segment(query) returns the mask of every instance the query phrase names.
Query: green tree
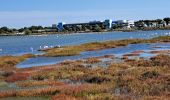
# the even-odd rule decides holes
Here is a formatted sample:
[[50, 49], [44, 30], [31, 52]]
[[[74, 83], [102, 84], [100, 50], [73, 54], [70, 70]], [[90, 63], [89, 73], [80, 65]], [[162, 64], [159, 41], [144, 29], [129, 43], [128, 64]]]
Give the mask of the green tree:
[[167, 26], [170, 22], [170, 18], [167, 17], [167, 18], [162, 19], [166, 22]]
[[13, 32], [12, 29], [10, 29], [6, 27], [1, 27], [0, 29], [0, 33], [5, 33], [6, 34], [10, 33], [11, 34]]
[[151, 20], [145, 20], [143, 21], [148, 27], [150, 24]]
[[88, 28], [84, 25], [82, 25], [82, 31], [86, 31], [87, 29]]
[[24, 30], [24, 28], [22, 28], [18, 29], [19, 32], [23, 32]]
[[100, 32], [102, 30], [100, 26], [96, 24], [97, 25], [95, 25], [93, 30], [96, 32]]
[[162, 19], [158, 19], [154, 21], [158, 22], [158, 24], [162, 24], [163, 19], [162, 21]]
[[28, 35], [32, 33], [31, 30], [27, 29], [25, 31], [25, 35]]

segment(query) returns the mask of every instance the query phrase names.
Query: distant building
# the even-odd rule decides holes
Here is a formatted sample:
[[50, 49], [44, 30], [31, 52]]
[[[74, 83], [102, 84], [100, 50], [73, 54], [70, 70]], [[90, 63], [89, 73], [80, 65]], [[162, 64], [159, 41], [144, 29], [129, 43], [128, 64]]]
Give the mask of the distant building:
[[127, 22], [127, 20], [119, 20], [115, 21], [117, 24], [126, 24]]
[[115, 21], [111, 24], [116, 25], [117, 25], [121, 27], [122, 28], [132, 28], [136, 25], [135, 24], [134, 20], [118, 20], [116, 21]]
[[149, 27], [157, 27], [158, 26], [158, 22], [151, 22], [149, 25]]
[[[74, 23], [66, 24], [62, 22], [58, 23], [57, 27], [59, 31], [62, 31], [64, 29], [75, 29], [77, 27], [85, 27], [83, 26], [88, 27], [95, 27], [97, 24], [99, 27], [103, 27], [104, 22], [100, 21], [89, 21], [91, 22], [83, 23]], [[106, 26], [106, 27], [110, 27], [110, 23], [108, 22]]]
[[92, 21], [85, 23], [74, 23], [66, 24], [62, 22], [58, 23], [57, 27], [59, 31], [61, 31], [65, 29], [69, 31], [78, 31], [84, 29], [82, 30], [86, 30], [86, 28], [90, 30], [96, 28], [94, 27], [98, 27], [98, 26], [102, 29], [110, 29], [114, 26], [116, 25], [120, 27], [121, 28], [133, 28], [135, 26], [135, 22], [132, 20], [124, 20], [112, 21], [111, 19], [107, 19], [103, 21]]
[[129, 27], [131, 28], [135, 26], [135, 21], [133, 20], [128, 20], [127, 22]]
[[56, 24], [52, 24], [52, 28], [55, 29], [57, 28], [57, 25]]
[[108, 19], [104, 21], [104, 25], [106, 29], [108, 29], [112, 28], [112, 22], [114, 22], [110, 19]]
[[59, 31], [62, 31], [64, 28], [65, 23], [63, 22], [59, 22], [61, 23], [58, 23], [57, 27]]

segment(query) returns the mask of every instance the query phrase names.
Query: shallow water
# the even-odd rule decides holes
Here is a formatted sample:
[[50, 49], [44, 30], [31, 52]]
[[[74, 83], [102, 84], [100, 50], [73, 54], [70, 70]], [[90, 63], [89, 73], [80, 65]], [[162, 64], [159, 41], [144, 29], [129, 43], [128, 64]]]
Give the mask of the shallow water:
[[[146, 58], [156, 55], [148, 53], [152, 50], [169, 50], [170, 48], [170, 44], [161, 44], [155, 43], [153, 44], [131, 44], [127, 46], [123, 47], [107, 49], [103, 50], [93, 51], [82, 52], [81, 55], [72, 56], [58, 57], [41, 57], [31, 58], [17, 65], [18, 68], [24, 68], [36, 66], [41, 66], [54, 64], [62, 62], [66, 60], [77, 60], [87, 58], [93, 57], [97, 57], [107, 55], [113, 55], [119, 58], [120, 58], [125, 54], [130, 53], [136, 51], [142, 50], [146, 52], [142, 53], [141, 53], [139, 57], [143, 57]], [[159, 46], [159, 48], [154, 48], [155, 46]]]
[[60, 35], [59, 34], [44, 36], [46, 35], [38, 36], [0, 36], [0, 56], [5, 55], [21, 55], [27, 53], [34, 53], [32, 54], [42, 53], [37, 51], [37, 50], [44, 47], [51, 47], [61, 45], [59, 46], [71, 45], [75, 45], [85, 43], [98, 41], [115, 40], [123, 39], [136, 38], [151, 38], [155, 37], [160, 36], [170, 35], [170, 30], [158, 30], [156, 31], [147, 31], [129, 32], [116, 32], [98, 33], [92, 33], [68, 34]]

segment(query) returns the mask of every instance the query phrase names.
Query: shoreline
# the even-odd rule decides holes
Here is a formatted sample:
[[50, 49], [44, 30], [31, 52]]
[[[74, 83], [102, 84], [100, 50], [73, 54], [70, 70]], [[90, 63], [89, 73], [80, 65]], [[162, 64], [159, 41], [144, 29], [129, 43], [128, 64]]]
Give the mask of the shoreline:
[[53, 35], [57, 35], [72, 34], [81, 34], [96, 33], [100, 33], [115, 32], [138, 32], [145, 31], [143, 32], [148, 31], [153, 31], [166, 30], [170, 30], [170, 28], [166, 29], [147, 29], [139, 30], [131, 29], [133, 30], [129, 29], [124, 29], [126, 30], [122, 29], [118, 29], [106, 31], [95, 32], [91, 31], [83, 32], [54, 32], [56, 33], [52, 32], [54, 33], [49, 32], [45, 33], [33, 33], [29, 35], [21, 34], [0, 34], [0, 36], [5, 36], [3, 37], [8, 36], [44, 36]]

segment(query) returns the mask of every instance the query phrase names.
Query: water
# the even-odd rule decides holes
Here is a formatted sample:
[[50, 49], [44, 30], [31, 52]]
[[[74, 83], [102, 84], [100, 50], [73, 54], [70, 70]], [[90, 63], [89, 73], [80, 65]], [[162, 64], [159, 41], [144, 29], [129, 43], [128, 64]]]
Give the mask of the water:
[[[37, 50], [44, 47], [51, 47], [61, 45], [59, 46], [76, 45], [84, 43], [100, 41], [112, 40], [116, 40], [134, 38], [144, 38], [146, 39], [155, 37], [162, 36], [170, 35], [170, 30], [158, 30], [156, 31], [148, 31], [128, 32], [117, 32], [97, 33], [91, 33], [71, 34], [67, 34], [59, 35], [59, 34], [43, 36], [1, 36], [0, 39], [0, 56], [7, 55], [20, 55], [28, 53], [37, 54], [41, 53], [43, 52], [38, 52]], [[127, 53], [138, 50], [142, 50], [161, 49], [159, 48], [153, 48], [149, 45], [145, 44], [139, 44], [135, 45], [129, 45], [125, 47], [96, 51], [82, 52], [81, 55], [64, 57], [43, 57], [31, 58], [17, 65], [18, 68], [22, 68], [36, 66], [40, 66], [53, 64], [61, 62], [65, 60], [75, 60], [85, 58], [101, 56], [106, 55], [113, 55], [120, 56], [126, 53]], [[164, 45], [163, 49], [169, 49], [169, 46]], [[148, 56], [147, 53], [142, 55], [140, 56]], [[153, 45], [151, 46], [160, 46], [157, 44]]]
[[[154, 56], [154, 54], [150, 54], [149, 51], [154, 50], [169, 50], [170, 48], [170, 44], [161, 44], [155, 43], [153, 44], [131, 44], [127, 46], [123, 47], [107, 49], [103, 50], [93, 51], [82, 52], [80, 55], [72, 56], [56, 57], [43, 57], [31, 58], [17, 65], [18, 68], [24, 68], [36, 66], [41, 66], [55, 64], [62, 62], [66, 60], [76, 60], [92, 57], [97, 57], [107, 55], [115, 55], [117, 57], [121, 57], [122, 55], [136, 51], [142, 50], [146, 52], [142, 53], [141, 53], [140, 57], [147, 57]], [[159, 48], [152, 48], [156, 45], [157, 46], [159, 46]]]
[[68, 34], [60, 35], [59, 34], [44, 36], [0, 36], [0, 56], [7, 55], [20, 55], [28, 53], [30, 53], [37, 54], [42, 52], [38, 52], [37, 50], [46, 46], [50, 47], [53, 46], [58, 46], [58, 45], [62, 46], [71, 45], [75, 45], [85, 43], [98, 41], [115, 40], [123, 39], [136, 38], [151, 38], [155, 37], [160, 36], [170, 35], [170, 30], [159, 30], [155, 31], [148, 31], [130, 32], [117, 32], [99, 33], [94, 33]]

